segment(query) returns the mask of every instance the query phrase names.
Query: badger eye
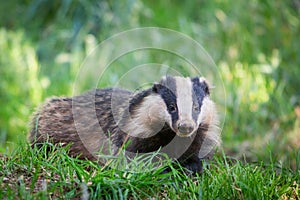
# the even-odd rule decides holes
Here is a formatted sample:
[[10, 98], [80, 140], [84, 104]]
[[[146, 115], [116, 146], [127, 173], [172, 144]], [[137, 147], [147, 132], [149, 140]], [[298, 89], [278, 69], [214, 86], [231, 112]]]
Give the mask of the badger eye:
[[169, 107], [170, 112], [176, 112], [177, 109], [175, 105], [174, 104], [170, 104]]

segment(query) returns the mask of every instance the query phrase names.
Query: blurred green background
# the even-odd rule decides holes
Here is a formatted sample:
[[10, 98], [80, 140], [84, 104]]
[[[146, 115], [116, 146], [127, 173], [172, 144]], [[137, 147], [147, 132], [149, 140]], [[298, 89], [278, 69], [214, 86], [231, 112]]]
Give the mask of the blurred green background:
[[[51, 96], [72, 95], [73, 84], [80, 66], [87, 55], [97, 44], [114, 34], [133, 28], [154, 26], [172, 29], [188, 35], [203, 45], [215, 62], [224, 82], [226, 93], [226, 121], [223, 128], [223, 146], [226, 154], [249, 161], [266, 160], [271, 155], [282, 163], [295, 167], [297, 154], [300, 154], [300, 10], [300, 0], [264, 0], [237, 1], [231, 0], [191, 1], [169, 0], [163, 1], [129, 0], [120, 1], [98, 0], [73, 1], [69, 0], [12, 0], [1, 2], [0, 7], [0, 119], [0, 148], [2, 152], [10, 152], [19, 141], [25, 141], [31, 114], [44, 99]], [[102, 86], [109, 86], [118, 78], [119, 74], [112, 72]], [[130, 64], [130, 59], [126, 59], [127, 65]]]

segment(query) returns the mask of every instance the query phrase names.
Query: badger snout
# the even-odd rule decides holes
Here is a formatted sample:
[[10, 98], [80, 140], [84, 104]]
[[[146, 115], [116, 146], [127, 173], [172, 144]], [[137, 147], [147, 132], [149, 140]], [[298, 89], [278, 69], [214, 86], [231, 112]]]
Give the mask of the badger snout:
[[185, 121], [183, 122], [178, 122], [177, 127], [179, 134], [179, 136], [186, 137], [187, 137], [191, 134], [192, 134], [195, 128], [195, 126], [193, 122]]

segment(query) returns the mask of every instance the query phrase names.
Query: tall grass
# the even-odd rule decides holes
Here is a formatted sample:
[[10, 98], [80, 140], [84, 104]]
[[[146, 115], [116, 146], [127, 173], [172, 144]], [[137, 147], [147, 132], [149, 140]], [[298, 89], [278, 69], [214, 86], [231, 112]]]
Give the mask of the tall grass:
[[[36, 106], [49, 96], [71, 95], [76, 75], [84, 59], [98, 43], [115, 33], [132, 28], [147, 26], [158, 26], [177, 30], [190, 36], [202, 44], [207, 51], [211, 54], [223, 79], [226, 92], [226, 106], [220, 100], [216, 103], [226, 108], [226, 122], [223, 128], [223, 142], [226, 153], [242, 159], [245, 154], [248, 160], [255, 161], [268, 158], [267, 145], [271, 150], [273, 156], [285, 163], [290, 163], [295, 169], [295, 157], [293, 152], [299, 150], [299, 144], [293, 140], [300, 136], [297, 119], [294, 110], [300, 103], [299, 83], [300, 59], [299, 37], [300, 32], [299, 5], [296, 0], [280, 1], [205, 1], [194, 2], [172, 1], [151, 2], [139, 0], [118, 2], [112, 1], [41, 1], [37, 0], [29, 1], [4, 1], [0, 7], [0, 51], [0, 72], [1, 76], [0, 85], [1, 92], [0, 97], [0, 144], [2, 153], [11, 148], [7, 145], [13, 143], [18, 140], [24, 140], [28, 129], [28, 122], [31, 114]], [[138, 56], [130, 55], [126, 58], [121, 58], [115, 63], [124, 66], [130, 66], [134, 63], [139, 63]], [[102, 86], [110, 86], [116, 79], [116, 74], [121, 73], [122, 69], [118, 69], [108, 74]], [[164, 55], [151, 57], [162, 62]]]
[[[63, 148], [49, 144], [45, 144], [39, 149], [33, 148], [26, 144], [22, 144], [17, 147], [11, 155], [3, 155], [0, 159], [0, 198], [13, 199], [17, 198], [28, 199], [74, 198], [93, 199], [153, 199], [224, 199], [295, 199], [299, 198], [300, 192], [299, 180], [300, 176], [300, 171], [292, 171], [279, 165], [271, 159], [269, 165], [262, 162], [255, 164], [243, 164], [241, 161], [229, 159], [224, 156], [218, 156], [205, 166], [202, 174], [192, 176], [185, 174], [180, 167], [175, 169], [170, 159], [166, 157], [162, 160], [155, 162], [153, 159], [157, 156], [157, 152], [141, 157], [135, 157], [128, 162], [121, 154], [117, 157], [111, 157], [109, 164], [104, 167], [95, 162], [68, 157], [67, 152], [67, 148]], [[165, 173], [164, 168], [171, 168], [170, 172]], [[53, 149], [49, 152], [49, 146]]]

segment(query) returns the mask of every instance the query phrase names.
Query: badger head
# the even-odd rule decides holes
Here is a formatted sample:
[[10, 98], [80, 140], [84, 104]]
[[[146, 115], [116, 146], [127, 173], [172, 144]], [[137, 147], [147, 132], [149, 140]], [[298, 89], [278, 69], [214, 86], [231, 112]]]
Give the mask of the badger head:
[[213, 102], [209, 98], [210, 93], [210, 89], [208, 84], [204, 78], [197, 78], [199, 77], [191, 78], [187, 78], [175, 76], [176, 77], [167, 76], [162, 78], [160, 82], [153, 85], [151, 92], [161, 97], [165, 105], [164, 106], [163, 115], [164, 120], [169, 126], [178, 136], [183, 137], [188, 137], [195, 133], [200, 126], [209, 126], [209, 123], [212, 123], [214, 113], [214, 106]]

